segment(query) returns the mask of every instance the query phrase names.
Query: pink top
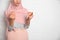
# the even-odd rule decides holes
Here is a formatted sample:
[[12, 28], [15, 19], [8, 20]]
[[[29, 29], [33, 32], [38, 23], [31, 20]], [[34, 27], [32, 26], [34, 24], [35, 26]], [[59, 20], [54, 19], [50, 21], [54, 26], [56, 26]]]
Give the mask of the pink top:
[[[20, 5], [19, 3], [19, 6], [16, 6], [11, 3], [10, 4], [8, 8], [5, 13], [6, 17], [7, 18], [10, 12], [14, 11], [16, 16], [15, 21], [15, 22], [23, 24], [25, 24], [25, 17], [26, 17], [28, 13], [27, 9], [23, 8], [21, 3]], [[9, 23], [8, 22], [8, 24], [9, 24]]]

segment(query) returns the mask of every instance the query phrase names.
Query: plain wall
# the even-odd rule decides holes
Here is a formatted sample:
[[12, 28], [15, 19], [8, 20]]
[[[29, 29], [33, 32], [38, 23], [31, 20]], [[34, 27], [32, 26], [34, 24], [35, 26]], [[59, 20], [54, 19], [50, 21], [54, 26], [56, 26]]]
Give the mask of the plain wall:
[[[34, 15], [33, 20], [32, 18], [31, 23], [29, 29], [28, 28], [27, 32], [28, 30], [29, 40], [60, 40], [60, 0], [22, 0], [23, 7], [27, 8], [29, 11], [33, 11]], [[8, 6], [9, 0], [0, 0], [0, 40], [5, 40], [5, 31], [6, 25], [4, 19], [4, 12]]]

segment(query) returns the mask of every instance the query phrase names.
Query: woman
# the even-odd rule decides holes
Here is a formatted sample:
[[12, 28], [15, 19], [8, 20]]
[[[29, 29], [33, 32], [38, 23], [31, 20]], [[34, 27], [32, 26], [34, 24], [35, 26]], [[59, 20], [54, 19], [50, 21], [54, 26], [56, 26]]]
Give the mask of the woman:
[[7, 40], [28, 40], [28, 34], [26, 30], [28, 27], [30, 23], [31, 18], [33, 17], [33, 13], [32, 12], [28, 12], [25, 8], [22, 7], [21, 0], [11, 0], [10, 4], [8, 8], [5, 13], [6, 20], [7, 24], [7, 28], [6, 33]]

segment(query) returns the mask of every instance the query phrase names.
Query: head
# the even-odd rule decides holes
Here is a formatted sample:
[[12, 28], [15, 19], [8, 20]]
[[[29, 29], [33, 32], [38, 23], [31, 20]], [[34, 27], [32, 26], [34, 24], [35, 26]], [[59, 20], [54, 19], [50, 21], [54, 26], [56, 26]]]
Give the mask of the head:
[[13, 4], [17, 6], [21, 3], [21, 0], [12, 0]]

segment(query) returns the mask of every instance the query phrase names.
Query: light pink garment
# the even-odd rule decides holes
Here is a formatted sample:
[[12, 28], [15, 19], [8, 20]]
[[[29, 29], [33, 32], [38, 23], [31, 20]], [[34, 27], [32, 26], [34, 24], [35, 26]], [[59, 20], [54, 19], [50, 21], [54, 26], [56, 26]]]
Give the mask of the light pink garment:
[[[28, 11], [24, 8], [23, 8], [21, 4], [18, 6], [14, 6], [11, 2], [8, 8], [5, 13], [6, 18], [7, 18], [10, 12], [14, 11], [16, 15], [16, 16], [15, 22], [22, 23], [20, 24], [25, 24], [25, 18], [27, 15]], [[19, 29], [15, 28], [15, 32], [13, 31], [9, 32], [7, 27], [6, 33], [7, 40], [28, 40], [28, 34], [26, 30], [24, 29]], [[7, 22], [8, 26], [7, 26], [8, 28], [9, 24], [7, 19]]]

